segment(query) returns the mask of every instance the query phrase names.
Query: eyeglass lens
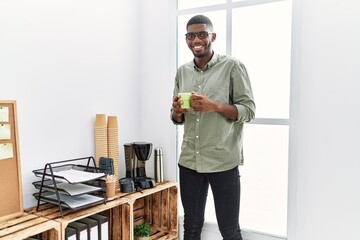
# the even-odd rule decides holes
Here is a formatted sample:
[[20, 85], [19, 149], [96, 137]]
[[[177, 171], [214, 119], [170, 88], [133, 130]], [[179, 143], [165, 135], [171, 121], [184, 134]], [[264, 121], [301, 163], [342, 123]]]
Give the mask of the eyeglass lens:
[[203, 31], [201, 32], [196, 32], [198, 33], [192, 32], [186, 33], [185, 35], [188, 40], [194, 40], [196, 36], [200, 39], [204, 39], [208, 37], [209, 36], [209, 32]]

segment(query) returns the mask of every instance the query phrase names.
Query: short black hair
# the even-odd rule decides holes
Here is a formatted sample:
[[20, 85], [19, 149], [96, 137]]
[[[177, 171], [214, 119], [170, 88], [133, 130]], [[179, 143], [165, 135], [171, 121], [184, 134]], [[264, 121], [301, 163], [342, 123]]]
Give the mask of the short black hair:
[[186, 29], [188, 29], [188, 26], [195, 24], [206, 24], [208, 28], [212, 31], [213, 31], [213, 26], [211, 20], [207, 17], [203, 15], [196, 15], [192, 17], [188, 22], [186, 26]]

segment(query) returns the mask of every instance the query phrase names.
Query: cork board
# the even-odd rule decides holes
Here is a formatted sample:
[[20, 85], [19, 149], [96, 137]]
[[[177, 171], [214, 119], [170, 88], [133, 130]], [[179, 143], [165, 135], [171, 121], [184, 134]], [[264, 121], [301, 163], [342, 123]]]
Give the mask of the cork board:
[[16, 105], [16, 101], [6, 101], [0, 100], [0, 222], [23, 214], [22, 193], [20, 164], [18, 140]]

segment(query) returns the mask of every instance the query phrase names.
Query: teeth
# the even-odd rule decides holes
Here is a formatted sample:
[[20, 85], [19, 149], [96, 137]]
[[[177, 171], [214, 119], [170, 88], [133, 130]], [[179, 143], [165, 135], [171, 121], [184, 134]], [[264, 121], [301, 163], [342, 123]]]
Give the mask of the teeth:
[[194, 48], [202, 48], [202, 46], [194, 46]]

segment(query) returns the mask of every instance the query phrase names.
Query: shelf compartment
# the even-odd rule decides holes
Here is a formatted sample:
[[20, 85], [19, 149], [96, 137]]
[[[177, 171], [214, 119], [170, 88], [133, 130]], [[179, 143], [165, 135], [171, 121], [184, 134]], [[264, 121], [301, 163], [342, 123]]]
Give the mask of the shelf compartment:
[[175, 183], [167, 182], [163, 182], [165, 183], [160, 183], [154, 188], [143, 190], [142, 192], [129, 195], [128, 198], [133, 199], [133, 216], [134, 226], [144, 222], [148, 223], [152, 225], [153, 231], [151, 239], [177, 239], [178, 233], [178, 223], [177, 200], [178, 194], [177, 187]]

